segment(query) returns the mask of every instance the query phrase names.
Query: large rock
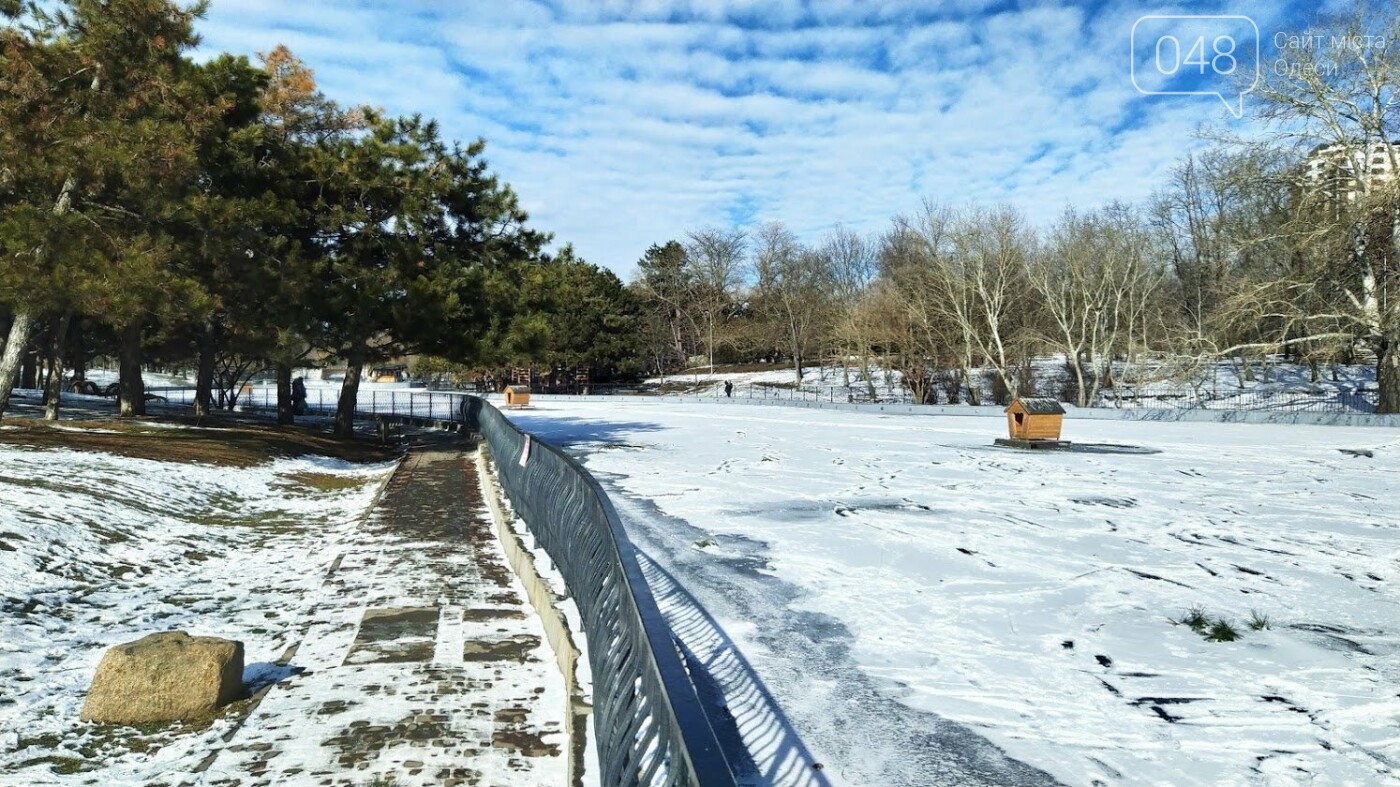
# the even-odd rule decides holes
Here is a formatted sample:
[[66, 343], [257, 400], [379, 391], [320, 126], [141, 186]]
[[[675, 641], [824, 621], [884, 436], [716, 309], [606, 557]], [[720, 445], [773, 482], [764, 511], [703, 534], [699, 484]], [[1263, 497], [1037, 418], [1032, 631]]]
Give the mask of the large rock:
[[192, 637], [181, 630], [149, 635], [139, 640], [110, 648], [102, 658], [80, 716], [85, 721], [128, 724], [198, 719], [207, 716], [220, 706], [243, 696], [244, 649], [241, 642], [211, 637]]

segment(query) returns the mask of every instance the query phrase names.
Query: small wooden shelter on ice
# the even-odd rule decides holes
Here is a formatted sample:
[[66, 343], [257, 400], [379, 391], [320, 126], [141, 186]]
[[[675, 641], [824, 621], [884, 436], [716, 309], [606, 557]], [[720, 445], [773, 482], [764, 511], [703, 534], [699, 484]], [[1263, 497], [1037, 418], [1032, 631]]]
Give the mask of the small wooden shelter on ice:
[[996, 444], [1027, 448], [1055, 448], [1069, 446], [1060, 437], [1065, 411], [1057, 400], [1050, 398], [1028, 398], [1016, 398], [1005, 410], [1007, 417], [1009, 440], [997, 439]]
[[504, 393], [504, 402], [507, 407], [522, 407], [528, 405], [530, 398], [530, 390], [528, 386], [522, 385], [508, 385]]

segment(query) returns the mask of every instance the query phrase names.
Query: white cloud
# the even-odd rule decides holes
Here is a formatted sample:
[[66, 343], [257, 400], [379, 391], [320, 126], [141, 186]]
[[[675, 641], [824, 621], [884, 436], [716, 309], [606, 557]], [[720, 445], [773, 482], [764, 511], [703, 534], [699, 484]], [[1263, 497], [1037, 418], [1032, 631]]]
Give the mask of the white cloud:
[[1088, 18], [1078, 7], [1049, 5], [986, 15], [977, 3], [881, 2], [659, 1], [353, 4], [272, 0], [216, 0], [203, 30], [207, 50], [252, 53], [284, 42], [316, 70], [323, 87], [335, 99], [439, 118], [446, 134], [465, 140], [485, 136], [489, 162], [520, 194], [535, 223], [595, 262], [627, 274], [646, 247], [737, 215], [784, 222], [809, 238], [840, 222], [859, 230], [880, 230], [894, 214], [916, 209], [921, 199], [1010, 201], [1038, 222], [1051, 220], [1067, 205], [1142, 198], [1160, 184], [1170, 164], [1197, 144], [1190, 133], [1198, 122], [1220, 120], [1220, 103], [1153, 99], [1136, 95], [1127, 79], [1127, 35], [1137, 11], [1121, 4]]

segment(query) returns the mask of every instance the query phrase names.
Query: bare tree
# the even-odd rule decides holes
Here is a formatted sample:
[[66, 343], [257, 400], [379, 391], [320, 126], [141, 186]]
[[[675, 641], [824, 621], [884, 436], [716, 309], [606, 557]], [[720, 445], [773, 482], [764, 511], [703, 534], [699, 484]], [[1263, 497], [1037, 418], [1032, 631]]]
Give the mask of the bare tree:
[[759, 228], [756, 234], [753, 267], [756, 282], [754, 292], [759, 318], [772, 327], [775, 344], [791, 356], [797, 386], [802, 384], [804, 362], [810, 357], [822, 328], [821, 321], [826, 314], [825, 302], [828, 289], [826, 283], [829, 267], [823, 252], [804, 248], [793, 233], [780, 223], [769, 223]]
[[858, 361], [871, 398], [876, 396], [872, 377], [870, 325], [858, 308], [863, 297], [878, 276], [876, 246], [864, 238], [844, 227], [838, 225], [823, 241], [820, 247], [821, 260], [825, 265], [831, 328], [829, 332], [841, 370], [843, 385], [850, 387], [849, 361], [853, 356]]
[[714, 371], [715, 348], [720, 337], [720, 328], [734, 305], [736, 290], [740, 283], [747, 236], [744, 231], [737, 229], [704, 228], [689, 233], [685, 250], [693, 291], [692, 307], [697, 317], [696, 323], [701, 327], [711, 375]]
[[[1309, 169], [1302, 178], [1295, 234], [1329, 250], [1328, 259], [1298, 266], [1294, 275], [1261, 285], [1253, 300], [1269, 304], [1264, 314], [1276, 327], [1258, 345], [1280, 347], [1352, 339], [1371, 349], [1376, 355], [1380, 412], [1400, 413], [1400, 198], [1400, 39], [1400, 9], [1392, 2], [1360, 2], [1345, 15], [1325, 18], [1299, 37], [1299, 45], [1287, 48], [1291, 68], [1269, 70], [1257, 94], [1264, 101], [1263, 118], [1271, 124], [1273, 146], [1310, 148]], [[1241, 297], [1234, 304], [1249, 308], [1250, 300]]]
[[[900, 371], [916, 402], [926, 402], [932, 389], [930, 382], [942, 360], [950, 357], [964, 380], [970, 380], [980, 357], [975, 330], [973, 293], [953, 260], [954, 251], [951, 240], [958, 217], [947, 207], [926, 202], [922, 213], [915, 218], [900, 217], [881, 241], [881, 281], [873, 291], [880, 297], [887, 341], [899, 349]], [[971, 403], [980, 404], [980, 386], [971, 383], [969, 393]]]
[[1146, 256], [1150, 242], [1145, 228], [1131, 209], [1119, 205], [1086, 214], [1068, 211], [1051, 231], [1047, 242], [1029, 266], [1029, 278], [1039, 299], [1048, 324], [1042, 338], [1050, 347], [1064, 354], [1074, 380], [1078, 406], [1090, 406], [1095, 402], [1101, 384], [1110, 377], [1114, 353], [1130, 354], [1134, 327], [1141, 324], [1159, 281]]
[[1027, 264], [1037, 242], [1022, 215], [1008, 205], [992, 209], [973, 208], [965, 213], [955, 227], [951, 273], [961, 278], [963, 287], [970, 293], [970, 308], [965, 318], [972, 321], [971, 333], [985, 358], [991, 363], [1005, 390], [1013, 395], [1021, 389], [1022, 362], [1027, 357], [1021, 342], [1032, 305], [1026, 299], [1029, 288], [1025, 278]]

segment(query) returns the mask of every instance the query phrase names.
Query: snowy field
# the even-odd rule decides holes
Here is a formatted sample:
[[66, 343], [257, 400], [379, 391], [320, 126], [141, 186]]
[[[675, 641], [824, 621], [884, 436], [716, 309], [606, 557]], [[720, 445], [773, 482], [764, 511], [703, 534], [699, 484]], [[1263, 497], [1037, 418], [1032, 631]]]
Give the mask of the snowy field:
[[[746, 783], [876, 785], [1015, 783], [1223, 785], [1400, 783], [1400, 463], [1400, 430], [1086, 421], [1066, 423], [1065, 437], [1095, 451], [1021, 452], [990, 447], [1006, 426], [993, 418], [884, 416], [724, 404], [687, 405], [631, 400], [606, 403], [545, 402], [510, 415], [520, 426], [570, 448], [608, 486], [677, 631], [735, 716], [733, 726], [753, 750]], [[1183, 621], [1193, 608], [1236, 629], [1237, 641], [1212, 641]]]
[[325, 458], [276, 459], [253, 467], [238, 468], [131, 458], [106, 453], [0, 445], [0, 722], [0, 784], [150, 785], [191, 771], [231, 728], [230, 719], [218, 719], [205, 731], [125, 736], [76, 721], [82, 698], [105, 648], [156, 631], [175, 629], [241, 640], [246, 645], [245, 678], [255, 685], [287, 676], [271, 664], [304, 633], [306, 598], [320, 588], [330, 547], [354, 533], [356, 521], [391, 472], [393, 463], [361, 465]]

